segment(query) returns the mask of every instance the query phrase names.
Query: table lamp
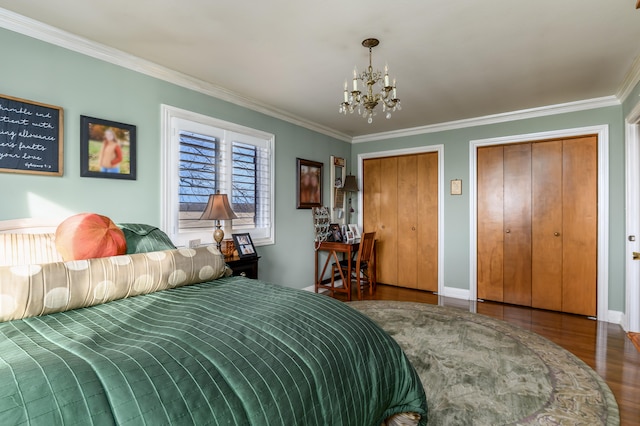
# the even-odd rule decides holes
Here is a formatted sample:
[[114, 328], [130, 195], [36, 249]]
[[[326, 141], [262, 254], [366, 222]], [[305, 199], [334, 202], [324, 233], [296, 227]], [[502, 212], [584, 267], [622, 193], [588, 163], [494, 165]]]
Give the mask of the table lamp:
[[213, 234], [213, 238], [217, 244], [217, 248], [221, 251], [221, 242], [224, 237], [224, 232], [221, 228], [220, 220], [231, 220], [237, 218], [230, 205], [226, 194], [220, 194], [218, 190], [215, 194], [209, 195], [208, 202], [199, 220], [216, 220], [216, 228]]

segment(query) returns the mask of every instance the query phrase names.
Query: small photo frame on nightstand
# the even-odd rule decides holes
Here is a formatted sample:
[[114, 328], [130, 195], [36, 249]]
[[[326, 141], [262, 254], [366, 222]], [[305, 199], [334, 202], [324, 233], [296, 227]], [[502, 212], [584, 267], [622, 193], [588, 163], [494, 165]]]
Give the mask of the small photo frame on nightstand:
[[233, 241], [236, 249], [240, 258], [256, 257], [257, 253], [249, 233], [244, 233], [240, 234], [232, 234]]

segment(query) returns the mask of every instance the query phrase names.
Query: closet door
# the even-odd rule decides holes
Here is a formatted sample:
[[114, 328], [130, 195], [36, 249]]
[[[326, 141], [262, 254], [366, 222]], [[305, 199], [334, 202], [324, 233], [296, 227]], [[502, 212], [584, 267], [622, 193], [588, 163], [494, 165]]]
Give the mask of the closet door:
[[477, 154], [477, 291], [478, 298], [502, 302], [503, 298], [504, 229], [503, 189], [504, 183], [504, 151], [502, 146], [478, 147]]
[[596, 316], [597, 276], [597, 136], [582, 137], [563, 141], [563, 212], [564, 222], [563, 253], [563, 302], [562, 310], [566, 312], [592, 316]]
[[382, 283], [437, 292], [438, 280], [438, 153], [430, 153], [365, 160], [363, 166], [363, 223], [365, 232], [376, 231], [377, 263], [377, 280]]
[[[381, 196], [381, 182], [382, 178], [381, 171], [381, 159], [369, 159], [363, 162], [363, 182], [362, 184], [363, 210], [366, 214], [363, 215], [363, 228], [365, 232], [377, 231], [377, 227], [380, 220]], [[378, 244], [377, 250], [380, 251], [380, 244]]]
[[417, 155], [417, 207], [416, 211], [417, 215], [416, 227], [418, 236], [417, 247], [417, 274], [418, 278], [417, 288], [429, 291], [438, 291], [438, 174], [438, 152]]
[[531, 306], [531, 148], [531, 144], [527, 143], [504, 146], [504, 253], [503, 274], [504, 302], [527, 306]]
[[478, 242], [478, 298], [592, 316], [596, 315], [597, 277], [597, 136], [589, 136], [580, 138], [479, 148], [477, 152]]
[[398, 209], [403, 210], [397, 216], [399, 238], [397, 242], [397, 285], [402, 287], [417, 288], [418, 278], [417, 266], [420, 259], [418, 255], [418, 244], [419, 238], [417, 226], [418, 218], [417, 179], [418, 175], [417, 168], [417, 155], [397, 157], [398, 170], [397, 189]]
[[381, 184], [380, 209], [379, 220], [376, 231], [377, 249], [377, 261], [379, 266], [377, 270], [377, 280], [380, 282], [398, 285], [398, 239], [405, 237], [398, 234], [398, 161], [397, 157], [389, 157], [381, 159], [380, 178]]
[[561, 140], [545, 142], [534, 143], [532, 147], [532, 198], [533, 202], [532, 223], [532, 306], [538, 308], [562, 311], [563, 272], [563, 144]]
[[478, 298], [527, 306], [531, 304], [531, 143], [510, 145], [482, 147], [477, 150], [477, 201], [478, 205], [477, 260]]

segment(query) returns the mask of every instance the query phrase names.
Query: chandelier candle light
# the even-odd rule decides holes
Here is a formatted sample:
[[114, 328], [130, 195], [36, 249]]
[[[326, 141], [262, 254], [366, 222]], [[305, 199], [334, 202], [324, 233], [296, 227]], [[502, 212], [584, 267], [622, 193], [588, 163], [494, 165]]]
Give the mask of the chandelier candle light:
[[[352, 114], [357, 108], [359, 114], [366, 118], [368, 123], [372, 123], [374, 114], [376, 116], [375, 107], [382, 102], [382, 109], [385, 113], [388, 120], [391, 116], [391, 111], [401, 110], [400, 101], [397, 97], [395, 78], [392, 85], [390, 84], [387, 65], [385, 65], [384, 75], [379, 71], [374, 71], [372, 65], [372, 48], [379, 44], [379, 40], [374, 38], [368, 38], [363, 41], [362, 45], [369, 49], [369, 67], [359, 75], [354, 67], [353, 76], [353, 84], [352, 91], [349, 93], [347, 81], [344, 84], [344, 99], [340, 106], [339, 112], [346, 115], [347, 111]], [[358, 79], [364, 83], [365, 94], [358, 90]], [[379, 83], [383, 86], [374, 94], [374, 86]]]

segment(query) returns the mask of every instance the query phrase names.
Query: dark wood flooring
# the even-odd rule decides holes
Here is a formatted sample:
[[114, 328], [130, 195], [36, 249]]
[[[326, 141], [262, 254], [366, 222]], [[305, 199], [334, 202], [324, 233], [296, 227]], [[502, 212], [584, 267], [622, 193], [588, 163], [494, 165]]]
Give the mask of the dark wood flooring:
[[[433, 293], [379, 284], [374, 296], [365, 295], [364, 299], [409, 301], [443, 305], [467, 310], [509, 322], [543, 336], [568, 350], [582, 360], [597, 372], [605, 380], [615, 396], [619, 406], [622, 425], [640, 425], [640, 353], [619, 325], [592, 320], [585, 317], [492, 302], [473, 302], [457, 299], [441, 297]], [[344, 295], [340, 295], [340, 299], [344, 300]], [[354, 294], [354, 300], [358, 297]]]

